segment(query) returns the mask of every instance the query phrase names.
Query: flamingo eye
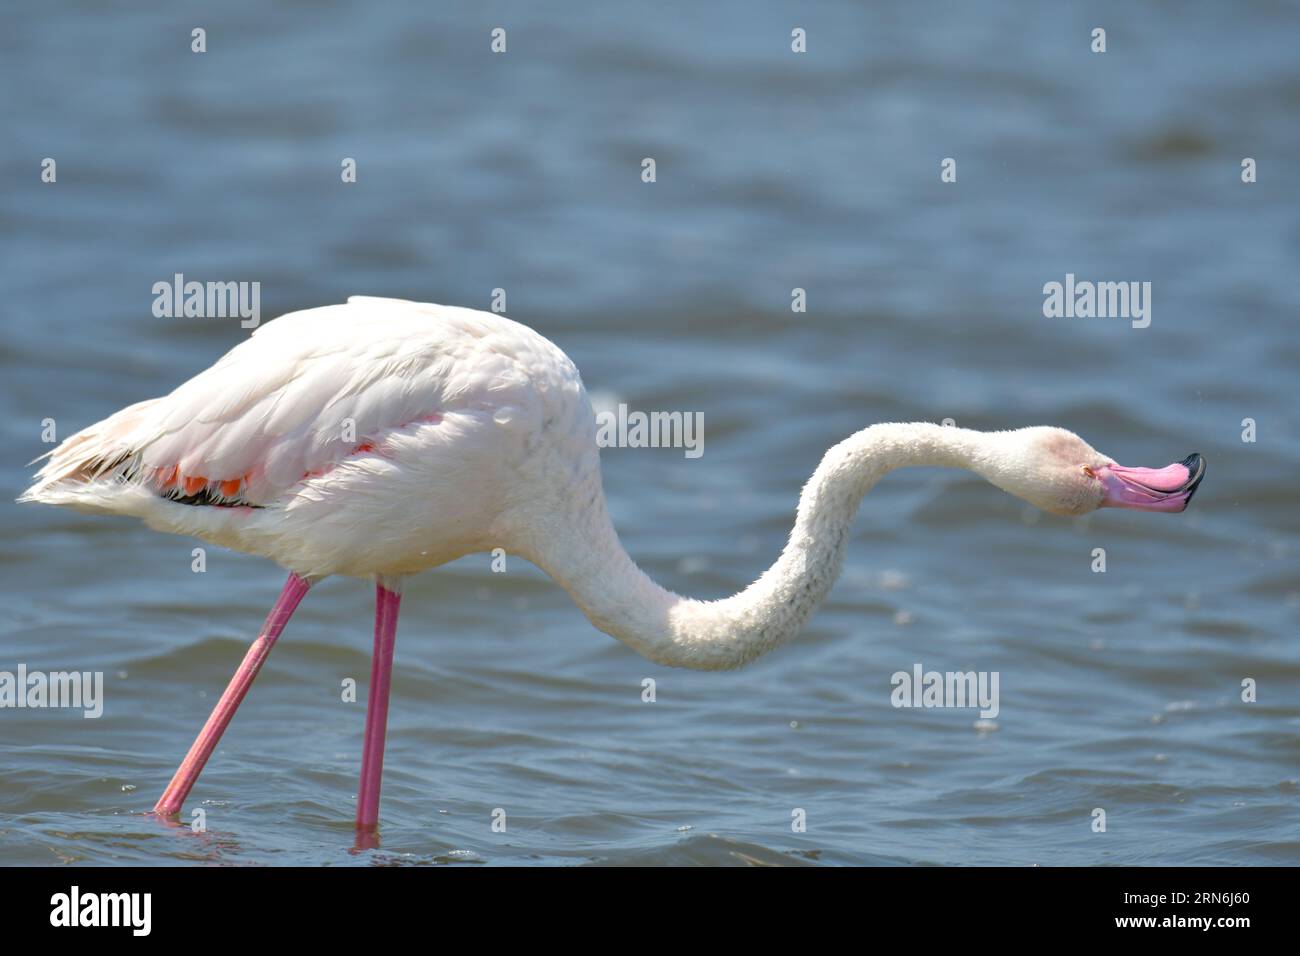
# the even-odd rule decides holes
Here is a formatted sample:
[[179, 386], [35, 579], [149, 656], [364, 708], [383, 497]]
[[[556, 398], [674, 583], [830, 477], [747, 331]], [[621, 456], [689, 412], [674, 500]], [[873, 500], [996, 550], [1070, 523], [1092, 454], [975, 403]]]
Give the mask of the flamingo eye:
[[1098, 477], [1097, 472], [1090, 466], [1083, 466], [1082, 470], [1085, 474], [1094, 479]]

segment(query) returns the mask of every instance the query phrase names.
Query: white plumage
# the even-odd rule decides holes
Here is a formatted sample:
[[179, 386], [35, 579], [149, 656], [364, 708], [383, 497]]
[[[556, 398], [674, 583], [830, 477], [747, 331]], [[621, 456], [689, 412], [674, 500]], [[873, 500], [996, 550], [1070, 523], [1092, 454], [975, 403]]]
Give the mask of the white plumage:
[[[649, 580], [622, 548], [608, 516], [600, 475], [595, 417], [576, 368], [560, 349], [533, 330], [497, 314], [389, 299], [353, 297], [346, 304], [301, 311], [268, 323], [209, 368], [164, 397], [136, 404], [70, 438], [54, 450], [23, 499], [138, 516], [153, 527], [268, 557], [310, 581], [331, 575], [397, 578], [476, 552], [501, 548], [538, 564], [567, 589], [594, 624], [660, 663], [701, 668], [736, 667], [790, 638], [810, 615], [835, 581], [858, 503], [874, 482], [893, 468], [917, 464], [967, 468], [1045, 510], [1078, 515], [1101, 506], [1106, 490], [1096, 471], [1116, 465], [1068, 430], [1044, 427], [987, 433], [923, 423], [874, 425], [833, 446], [803, 490], [791, 539], [775, 564], [747, 589], [721, 601], [703, 602], [677, 596]], [[1176, 477], [1138, 468], [1177, 485], [1192, 472], [1175, 464]]]
[[[523, 325], [489, 312], [355, 296], [346, 303], [289, 314], [265, 324], [211, 367], [163, 397], [139, 403], [71, 437], [53, 451], [24, 498], [86, 510], [136, 515], [158, 530], [200, 537], [231, 548], [266, 556], [305, 577], [410, 573], [489, 546], [509, 476], [525, 482], [530, 456], [543, 441], [555, 441], [581, 468], [598, 469], [597, 450], [576, 438], [595, 427], [577, 370], [559, 348]], [[177, 500], [212, 502], [200, 507]]]

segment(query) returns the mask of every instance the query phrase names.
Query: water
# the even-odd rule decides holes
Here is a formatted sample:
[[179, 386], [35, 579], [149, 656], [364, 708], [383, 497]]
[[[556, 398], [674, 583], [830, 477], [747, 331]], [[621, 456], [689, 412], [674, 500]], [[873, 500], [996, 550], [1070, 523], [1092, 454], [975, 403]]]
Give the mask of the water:
[[[1077, 522], [1040, 515], [962, 472], [894, 474], [865, 500], [842, 581], [800, 640], [738, 673], [712, 674], [659, 669], [594, 630], [545, 576], [515, 560], [499, 575], [478, 555], [410, 582], [400, 625], [379, 850], [353, 851], [351, 826], [365, 703], [342, 703], [341, 682], [368, 674], [372, 596], [364, 582], [332, 579], [308, 595], [190, 800], [208, 816], [206, 834], [165, 827], [146, 815], [270, 607], [283, 575], [266, 561], [209, 548], [206, 574], [190, 571], [192, 541], [159, 535], [129, 521], [3, 506], [1, 668], [104, 671], [107, 705], [99, 721], [65, 710], [0, 710], [0, 863], [13, 864], [737, 863], [1300, 864], [1300, 689], [1295, 326], [1300, 79], [1293, 52], [1300, 14], [1292, 4], [1093, 6], [1087, 14], [1010, 3], [896, 8], [571, 4], [383, 7], [341, 2], [169, 6], [78, 4], [9, 9], [0, 43], [6, 135], [0, 207], [3, 312], [0, 481], [10, 500], [26, 485], [44, 417], [66, 435], [128, 403], [166, 392], [248, 334], [232, 320], [153, 318], [151, 284], [172, 277], [261, 281], [264, 316], [370, 293], [488, 308], [492, 288], [507, 289], [509, 312], [566, 348], [601, 402], [705, 414], [705, 454], [621, 448], [603, 452], [607, 491], [625, 545], [666, 586], [703, 597], [724, 596], [753, 579], [780, 551], [799, 488], [827, 446], [872, 421], [953, 419], [971, 428], [1063, 424], [1122, 462], [1157, 466], [1201, 450], [1210, 473], [1185, 516], [1106, 511]], [[999, 671], [1002, 701], [995, 729], [977, 729], [974, 711], [893, 709], [889, 676], [920, 661], [927, 669]], [[1065, 277], [1153, 282], [1152, 324], [1042, 317], [1042, 285]], [[1088, 32], [1107, 25], [1109, 53], [1089, 53]], [[791, 27], [808, 29], [809, 54], [789, 53]], [[507, 54], [487, 52], [493, 26], [508, 28]], [[193, 26], [208, 28], [208, 54], [188, 52]], [[1259, 161], [1259, 183], [1240, 183], [1241, 157]], [[38, 182], [44, 156], [58, 160], [58, 185]], [[958, 159], [958, 183], [939, 183], [941, 158]], [[338, 181], [346, 156], [358, 159], [358, 183]], [[808, 313], [790, 312], [792, 288], [807, 289]], [[644, 156], [657, 158], [657, 183], [639, 181]], [[1240, 701], [1242, 679], [1258, 681], [1258, 703]], [[1107, 573], [1090, 571], [1095, 547], [1107, 549]], [[1107, 833], [1090, 832], [1096, 807], [1107, 811]], [[1243, 418], [1256, 420], [1258, 441], [1241, 441]]]

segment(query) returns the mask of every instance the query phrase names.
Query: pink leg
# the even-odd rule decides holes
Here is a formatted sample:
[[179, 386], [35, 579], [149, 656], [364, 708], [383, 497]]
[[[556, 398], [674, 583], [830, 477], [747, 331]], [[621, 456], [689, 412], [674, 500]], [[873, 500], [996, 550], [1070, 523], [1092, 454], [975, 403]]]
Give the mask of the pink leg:
[[400, 588], [388, 589], [382, 580], [376, 582], [376, 610], [374, 634], [374, 647], [368, 697], [367, 717], [363, 749], [361, 776], [358, 795], [356, 825], [360, 830], [372, 830], [377, 826], [396, 628], [401, 599]]
[[272, 648], [296, 608], [312, 584], [308, 580], [291, 573], [259, 636], [254, 642], [174, 776], [154, 808], [156, 814], [167, 816], [177, 814]]

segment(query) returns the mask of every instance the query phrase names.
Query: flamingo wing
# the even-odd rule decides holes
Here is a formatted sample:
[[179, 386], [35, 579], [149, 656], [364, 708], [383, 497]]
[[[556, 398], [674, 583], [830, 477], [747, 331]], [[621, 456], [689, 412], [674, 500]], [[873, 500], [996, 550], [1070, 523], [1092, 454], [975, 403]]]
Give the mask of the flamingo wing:
[[189, 504], [263, 504], [276, 498], [297, 483], [369, 448], [378, 435], [413, 422], [433, 420], [445, 409], [470, 405], [526, 380], [531, 351], [544, 347], [563, 357], [547, 340], [505, 318], [473, 310], [354, 296], [347, 303], [289, 314], [267, 323], [211, 366], [163, 397], [135, 404], [67, 439], [51, 453], [24, 499], [77, 505], [67, 494], [109, 483], [143, 485], [162, 495]]

